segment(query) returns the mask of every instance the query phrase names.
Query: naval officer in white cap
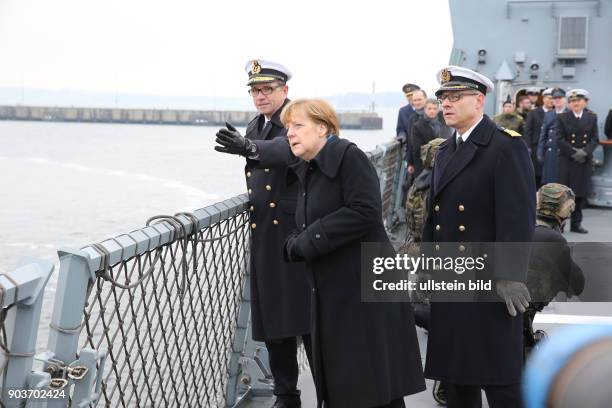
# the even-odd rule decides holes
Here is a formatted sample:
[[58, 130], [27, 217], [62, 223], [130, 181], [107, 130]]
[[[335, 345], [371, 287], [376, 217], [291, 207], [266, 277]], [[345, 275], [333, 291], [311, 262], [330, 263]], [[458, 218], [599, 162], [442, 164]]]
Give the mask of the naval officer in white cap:
[[559, 153], [557, 165], [558, 182], [571, 188], [575, 194], [575, 209], [571, 216], [570, 231], [584, 234], [588, 232], [582, 225], [582, 210], [591, 188], [592, 166], [593, 153], [599, 142], [597, 119], [597, 115], [586, 108], [590, 97], [589, 91], [582, 89], [573, 89], [567, 92], [569, 111], [556, 116], [556, 134]]
[[304, 262], [287, 263], [282, 256], [284, 243], [288, 235], [296, 229], [295, 213], [297, 194], [297, 183], [287, 184], [286, 179], [287, 165], [296, 158], [292, 155], [286, 136], [287, 132], [280, 119], [282, 108], [289, 102], [287, 81], [291, 80], [291, 72], [283, 64], [257, 59], [246, 62], [245, 70], [248, 75], [247, 86], [258, 114], [248, 125], [245, 138], [230, 124], [218, 131], [215, 149], [220, 152], [240, 155], [246, 157], [245, 175], [249, 199], [251, 238], [250, 254], [252, 338], [257, 341], [265, 341], [269, 356], [270, 366], [274, 380], [275, 408], [297, 408], [301, 406], [300, 392], [297, 388], [298, 370], [296, 337], [301, 337], [309, 360], [311, 355], [310, 326], [310, 300], [311, 292]]
[[[432, 173], [432, 181], [428, 203], [428, 215], [423, 232], [423, 242], [428, 242], [441, 256], [447, 247], [461, 255], [472, 243], [531, 242], [535, 224], [535, 200], [536, 194], [533, 169], [527, 148], [518, 133], [500, 128], [483, 113], [486, 95], [493, 90], [493, 83], [484, 75], [463, 67], [449, 66], [439, 71], [437, 75], [440, 86], [436, 93], [447, 125], [455, 129], [455, 134], [440, 145]], [[515, 253], [495, 251], [489, 266], [477, 278], [490, 279], [494, 285], [487, 302], [444, 303], [432, 301], [425, 376], [446, 383], [448, 407], [481, 407], [481, 389], [485, 390], [490, 407], [521, 407], [520, 384], [523, 354], [522, 314], [528, 305], [530, 298], [525, 284], [529, 254], [519, 250]]]

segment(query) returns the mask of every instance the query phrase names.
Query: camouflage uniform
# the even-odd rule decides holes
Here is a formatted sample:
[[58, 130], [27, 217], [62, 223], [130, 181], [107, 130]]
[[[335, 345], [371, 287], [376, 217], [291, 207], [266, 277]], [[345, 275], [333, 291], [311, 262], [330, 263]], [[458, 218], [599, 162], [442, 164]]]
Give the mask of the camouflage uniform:
[[529, 307], [525, 313], [524, 328], [526, 353], [531, 350], [542, 336], [534, 333], [532, 324], [536, 313], [540, 311], [561, 292], [566, 292], [569, 296], [581, 294], [584, 286], [584, 276], [579, 266], [573, 262], [569, 246], [561, 233], [561, 228], [570, 216], [575, 206], [573, 191], [567, 186], [556, 183], [547, 183], [537, 191], [537, 225], [535, 229], [527, 277], [527, 284], [532, 300]]
[[[442, 138], [436, 138], [421, 147], [421, 159], [424, 166], [423, 170], [409, 189], [405, 206], [407, 227], [409, 231], [409, 240], [399, 249], [400, 255], [405, 253], [411, 256], [420, 256], [420, 244], [423, 226], [427, 213], [427, 198], [431, 181], [431, 170], [433, 167], [436, 153], [439, 145], [446, 140]], [[428, 296], [418, 290], [412, 300], [416, 302], [428, 302]], [[418, 281], [425, 280], [429, 277], [425, 274], [418, 274]]]
[[507, 129], [513, 130], [522, 134], [523, 129], [524, 119], [520, 115], [515, 113], [507, 114], [502, 113], [494, 116], [494, 121], [497, 125]]
[[528, 270], [527, 283], [532, 298], [537, 303], [547, 304], [561, 291], [573, 294], [581, 291], [582, 284], [575, 279], [582, 280], [577, 274], [581, 275], [580, 269], [571, 259], [567, 242], [561, 233], [561, 228], [573, 211], [575, 206], [573, 191], [567, 186], [557, 183], [548, 183], [539, 189], [537, 195], [537, 225], [534, 235], [532, 253]]

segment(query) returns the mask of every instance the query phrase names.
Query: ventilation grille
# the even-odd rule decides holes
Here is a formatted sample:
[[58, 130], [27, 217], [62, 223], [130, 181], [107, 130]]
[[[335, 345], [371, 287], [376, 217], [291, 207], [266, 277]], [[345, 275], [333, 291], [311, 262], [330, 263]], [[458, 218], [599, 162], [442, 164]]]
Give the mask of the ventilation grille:
[[558, 48], [557, 53], [559, 58], [585, 58], [587, 53], [588, 41], [587, 32], [588, 34], [588, 17], [559, 17], [559, 27]]

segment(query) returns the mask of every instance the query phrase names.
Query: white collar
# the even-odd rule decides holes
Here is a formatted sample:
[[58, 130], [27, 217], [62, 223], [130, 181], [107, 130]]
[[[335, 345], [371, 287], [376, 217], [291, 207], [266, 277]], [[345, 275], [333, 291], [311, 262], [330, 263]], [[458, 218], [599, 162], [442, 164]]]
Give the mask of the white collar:
[[484, 116], [480, 116], [482, 117], [470, 128], [462, 135], [457, 131], [456, 132], [456, 138], [461, 137], [463, 140], [463, 142], [467, 141], [468, 138], [477, 125], [482, 121]]
[[581, 117], [584, 113], [584, 111], [582, 111], [578, 114], [577, 114], [574, 112], [573, 111], [574, 116], [578, 119], [582, 118]]

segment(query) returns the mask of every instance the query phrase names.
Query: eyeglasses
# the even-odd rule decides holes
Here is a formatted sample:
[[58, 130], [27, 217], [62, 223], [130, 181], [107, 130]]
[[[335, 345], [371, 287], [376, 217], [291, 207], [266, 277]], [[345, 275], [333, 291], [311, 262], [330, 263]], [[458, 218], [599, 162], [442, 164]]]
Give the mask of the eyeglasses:
[[281, 87], [279, 86], [264, 86], [260, 88], [250, 88], [248, 91], [249, 95], [253, 96], [251, 97], [256, 97], [260, 93], [264, 95], [269, 95], [276, 89]]
[[439, 104], [441, 105], [444, 101], [447, 97], [450, 102], [455, 102], [459, 101], [462, 97], [467, 96], [471, 96], [478, 95], [478, 93], [472, 93], [474, 92], [470, 93], [451, 93], [444, 95], [441, 96], [437, 98]]

